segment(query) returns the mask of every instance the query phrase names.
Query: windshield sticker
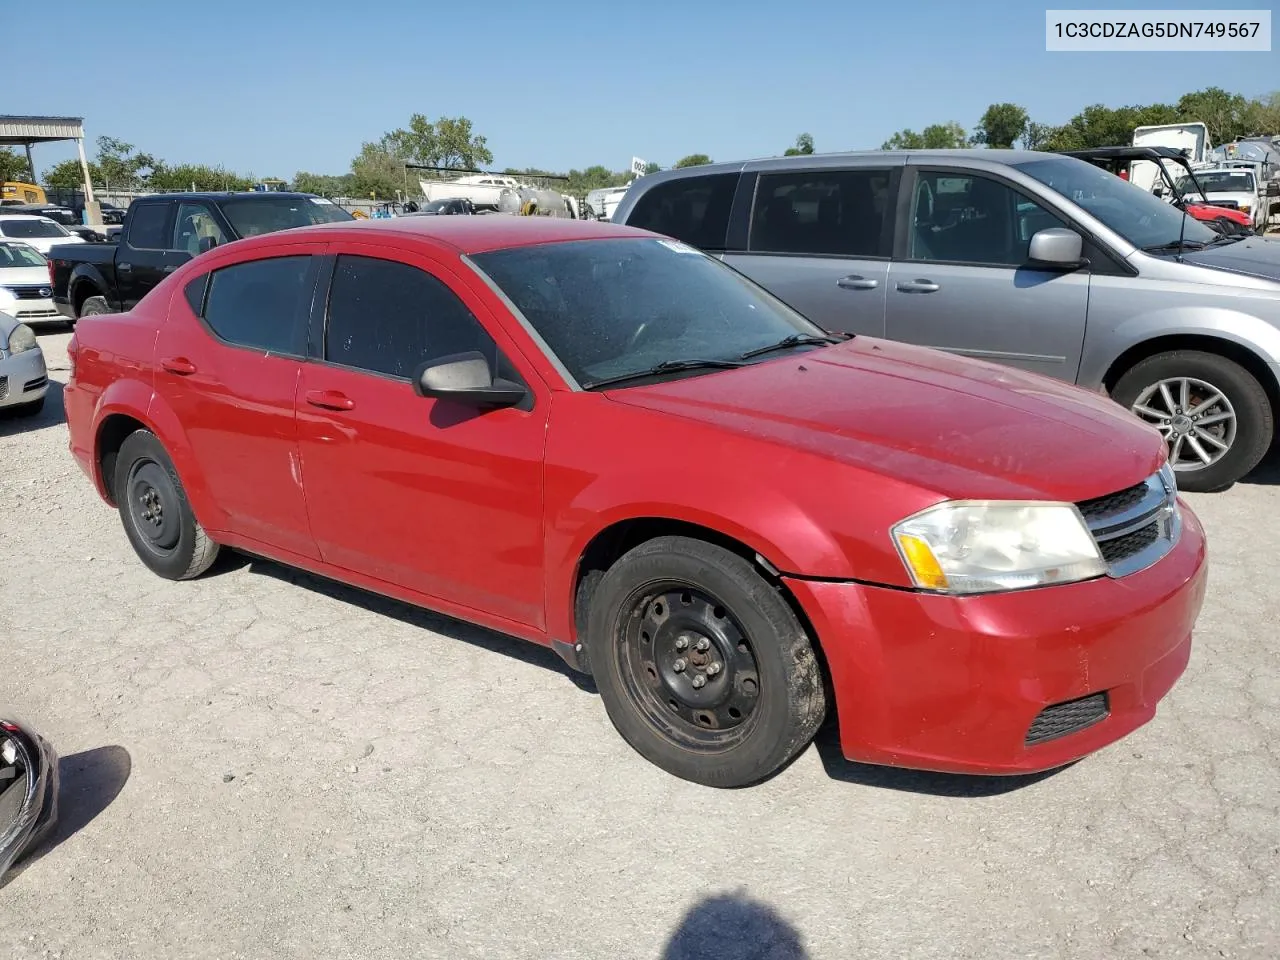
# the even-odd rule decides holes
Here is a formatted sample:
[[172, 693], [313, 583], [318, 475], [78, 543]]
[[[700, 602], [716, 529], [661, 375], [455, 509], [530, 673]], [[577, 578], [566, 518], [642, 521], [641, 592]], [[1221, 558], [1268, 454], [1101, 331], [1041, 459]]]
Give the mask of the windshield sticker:
[[701, 252], [695, 248], [676, 240], [660, 239], [658, 243], [671, 250], [678, 253], [701, 255]]
[[324, 205], [332, 205], [332, 201], [328, 199], [322, 198], [311, 198], [311, 202], [315, 204]]

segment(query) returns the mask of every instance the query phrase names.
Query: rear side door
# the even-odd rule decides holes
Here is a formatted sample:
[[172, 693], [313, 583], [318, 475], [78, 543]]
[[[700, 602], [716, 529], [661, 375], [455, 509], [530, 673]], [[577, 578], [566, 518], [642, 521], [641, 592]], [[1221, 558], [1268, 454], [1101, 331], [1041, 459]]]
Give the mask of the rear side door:
[[900, 223], [887, 291], [885, 336], [892, 339], [1006, 364], [1074, 383], [1080, 366], [1089, 300], [1090, 274], [1087, 265], [1074, 271], [1044, 270], [1028, 263], [1030, 237], [1041, 229], [1072, 226], [1016, 185], [991, 173], [931, 165], [907, 168], [899, 208]]
[[177, 205], [171, 201], [139, 199], [131, 205], [128, 225], [117, 248], [115, 258], [116, 287], [121, 310], [130, 310], [166, 276], [188, 259], [177, 256], [171, 249], [173, 214]]
[[308, 524], [298, 452], [295, 400], [306, 350], [306, 324], [324, 243], [281, 243], [252, 250], [252, 259], [225, 262], [187, 282], [182, 295], [174, 297], [156, 342], [155, 396], [177, 416], [209, 494], [226, 514], [231, 532], [270, 547], [305, 558], [319, 558]]
[[901, 168], [887, 165], [880, 167], [790, 169], [760, 173], [750, 207], [746, 251], [728, 253], [724, 260], [826, 330], [884, 336], [886, 289], [892, 243], [896, 191]]

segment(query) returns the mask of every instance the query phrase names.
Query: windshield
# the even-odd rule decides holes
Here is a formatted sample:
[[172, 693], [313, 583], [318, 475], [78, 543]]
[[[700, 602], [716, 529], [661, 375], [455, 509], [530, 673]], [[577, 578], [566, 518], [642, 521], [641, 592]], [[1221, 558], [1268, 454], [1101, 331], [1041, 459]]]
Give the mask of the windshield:
[[70, 236], [69, 232], [59, 224], [47, 219], [0, 219], [0, 235], [21, 239], [61, 237]]
[[221, 209], [238, 235], [243, 238], [309, 225], [352, 220], [353, 216], [327, 199], [303, 197], [280, 197], [276, 198], [246, 198], [225, 200], [221, 204]]
[[585, 388], [603, 380], [649, 370], [659, 364], [690, 360], [735, 360], [747, 351], [774, 344], [791, 335], [824, 336], [823, 331], [723, 263], [674, 240], [642, 238], [611, 238], [533, 245], [479, 254], [471, 258], [517, 307], [572, 376]]
[[13, 268], [47, 267], [47, 261], [36, 249], [25, 243], [0, 243], [0, 269]]
[[[1195, 177], [1206, 192], [1255, 192], [1253, 175], [1246, 171], [1225, 171], [1211, 172], [1197, 172]], [[1195, 189], [1191, 177], [1183, 177], [1177, 181], [1179, 190], [1185, 192]]]
[[428, 213], [439, 213], [453, 206], [457, 205], [455, 200], [437, 200], [427, 203], [421, 207], [421, 212]]
[[1015, 167], [1078, 205], [1137, 247], [1150, 248], [1177, 243], [1185, 221], [1185, 240], [1197, 244], [1206, 244], [1214, 240], [1218, 234], [1189, 217], [1176, 208], [1139, 187], [1081, 160], [1060, 156], [1017, 163]]

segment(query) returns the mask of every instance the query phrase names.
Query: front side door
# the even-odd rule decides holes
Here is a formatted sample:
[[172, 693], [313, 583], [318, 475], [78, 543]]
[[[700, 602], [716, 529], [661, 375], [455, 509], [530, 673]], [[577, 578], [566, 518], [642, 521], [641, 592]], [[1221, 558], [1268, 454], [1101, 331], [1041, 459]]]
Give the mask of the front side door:
[[724, 260], [826, 330], [884, 336], [884, 317], [897, 173], [894, 167], [860, 169], [819, 168], [760, 174], [752, 208], [746, 252], [726, 254]]
[[1059, 217], [1001, 179], [967, 170], [926, 168], [907, 175], [903, 188], [910, 191], [909, 202], [900, 204], [905, 218], [889, 274], [886, 311], [886, 337], [1005, 364], [1073, 382], [1078, 372], [1085, 331], [1090, 283], [1088, 267], [1069, 272], [1040, 269], [1027, 263], [1031, 235], [1049, 227], [1070, 227]]
[[175, 296], [157, 339], [155, 385], [157, 399], [175, 412], [211, 496], [226, 514], [232, 532], [303, 557], [319, 558], [309, 527], [302, 486], [297, 442], [295, 402], [305, 350], [306, 325], [322, 244], [292, 244], [254, 250], [255, 259], [219, 267], [188, 282], [182, 296]]
[[[468, 286], [445, 265], [413, 253], [336, 243], [328, 292], [312, 319], [314, 362], [304, 365], [298, 399], [299, 439], [311, 528], [325, 562], [512, 621], [541, 628], [544, 624], [542, 537], [543, 452], [550, 399], [531, 371], [512, 364], [520, 359], [500, 330], [487, 330], [480, 317], [493, 319]], [[530, 386], [532, 401], [519, 407], [483, 410], [455, 401], [418, 397], [410, 380], [423, 362], [476, 349], [486, 356], [495, 374]]]
[[136, 201], [130, 210], [128, 227], [117, 249], [115, 260], [116, 280], [121, 309], [126, 311], [131, 309], [172, 271], [186, 261], [187, 257], [179, 257], [171, 250], [174, 203], [160, 200]]

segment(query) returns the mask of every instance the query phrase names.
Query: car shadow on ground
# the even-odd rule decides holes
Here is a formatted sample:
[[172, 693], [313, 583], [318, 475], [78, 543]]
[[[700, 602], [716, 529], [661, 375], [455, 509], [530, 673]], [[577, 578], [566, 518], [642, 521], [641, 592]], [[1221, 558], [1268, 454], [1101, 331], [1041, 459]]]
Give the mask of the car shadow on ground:
[[729, 958], [758, 958], [772, 960], [805, 960], [808, 956], [800, 932], [769, 905], [749, 898], [744, 890], [708, 897], [695, 904], [685, 915], [670, 937], [659, 960], [725, 960]]
[[90, 823], [117, 798], [130, 777], [132, 764], [130, 753], [122, 746], [115, 745], [95, 748], [59, 758], [58, 818], [53, 828], [36, 849], [27, 854], [0, 879], [0, 888], [12, 881], [24, 871]]
[[1258, 485], [1280, 486], [1280, 448], [1270, 452], [1256, 468], [1240, 482], [1247, 484]]
[[405, 603], [270, 561], [235, 552], [224, 552], [210, 572], [214, 575], [246, 566], [251, 573], [270, 577], [397, 620], [417, 628], [427, 630], [535, 665], [553, 670], [567, 677], [582, 691], [596, 693], [594, 681], [588, 676], [572, 669], [549, 648]]
[[61, 382], [50, 379], [43, 409], [37, 415], [19, 415], [10, 408], [0, 408], [0, 437], [17, 435], [23, 433], [28, 433], [62, 424], [66, 420], [63, 396], [63, 386]]

